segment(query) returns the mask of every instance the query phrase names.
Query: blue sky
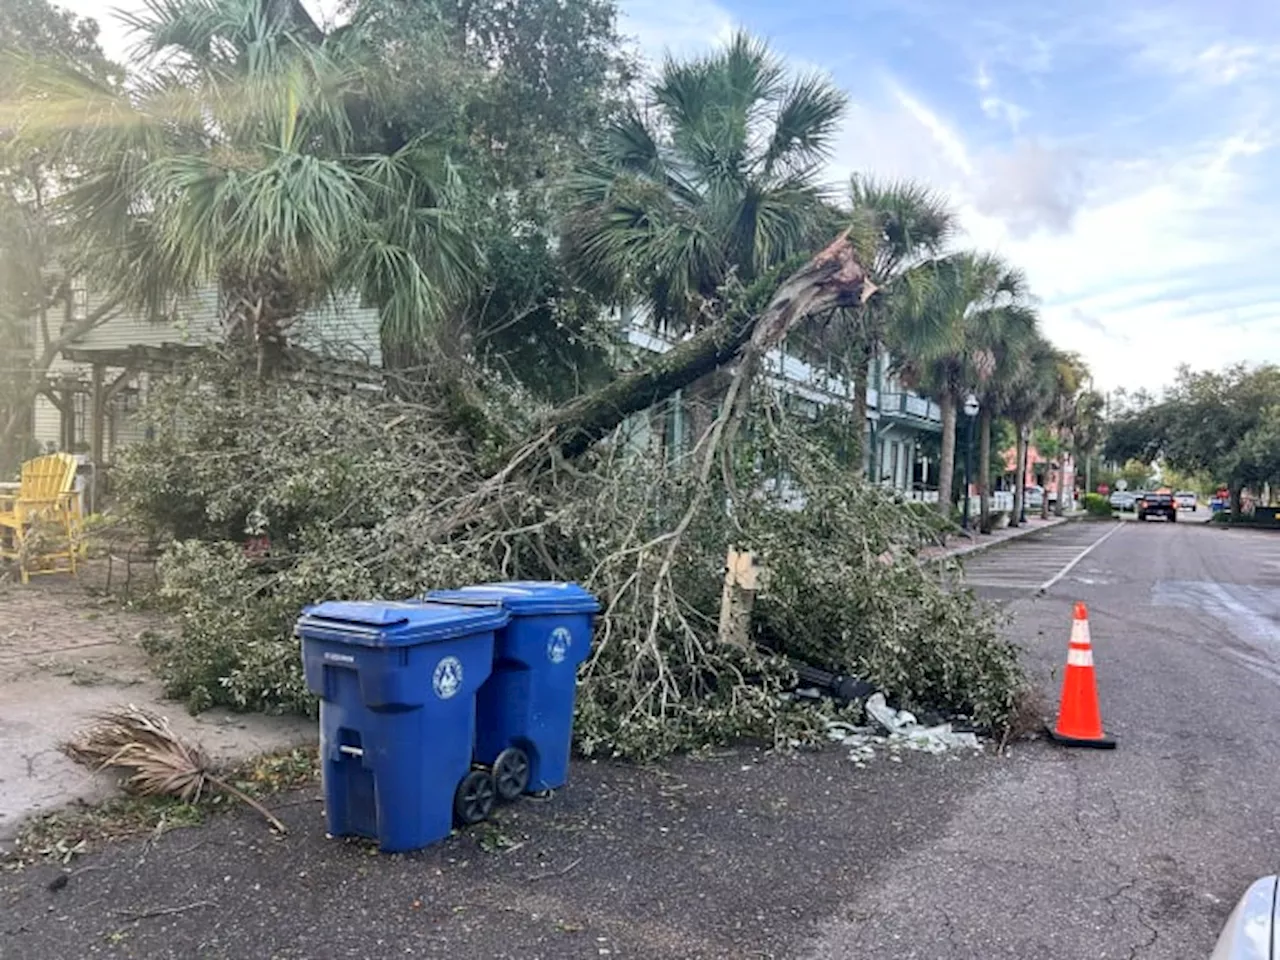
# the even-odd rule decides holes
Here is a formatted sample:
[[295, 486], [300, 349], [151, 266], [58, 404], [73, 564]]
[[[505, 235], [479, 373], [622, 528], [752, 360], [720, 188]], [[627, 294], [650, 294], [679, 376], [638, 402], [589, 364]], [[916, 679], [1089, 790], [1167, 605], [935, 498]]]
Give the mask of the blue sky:
[[[1080, 351], [1089, 360], [1099, 387], [1157, 388], [1170, 380], [1179, 362], [1203, 369], [1239, 360], [1280, 360], [1280, 5], [1269, 0], [1127, 0], [1123, 3], [995, 0], [844, 0], [622, 0], [623, 29], [650, 58], [703, 51], [740, 25], [763, 37], [799, 69], [827, 71], [853, 99], [830, 169], [836, 182], [855, 171], [920, 179], [950, 193], [972, 245], [1000, 252], [1026, 271], [1041, 301], [1045, 332], [1061, 347]], [[121, 40], [98, 0], [63, 0], [64, 5], [104, 20], [104, 46], [116, 53]], [[338, 5], [332, 0], [305, 0], [321, 16]]]
[[685, 53], [707, 47], [739, 24], [766, 38], [797, 66], [826, 70], [851, 95], [853, 104], [832, 165], [835, 177], [855, 170], [926, 181], [951, 194], [972, 244], [998, 251], [1025, 269], [1042, 303], [1045, 331], [1061, 347], [1078, 350], [1089, 360], [1099, 387], [1157, 388], [1170, 381], [1179, 362], [1209, 368], [1240, 360], [1280, 360], [1280, 8], [1267, 1], [1130, 0], [1122, 4], [974, 0], [865, 0], [841, 5], [808, 0], [687, 0], [677, 5], [651, 0], [624, 2], [626, 28], [645, 49]]

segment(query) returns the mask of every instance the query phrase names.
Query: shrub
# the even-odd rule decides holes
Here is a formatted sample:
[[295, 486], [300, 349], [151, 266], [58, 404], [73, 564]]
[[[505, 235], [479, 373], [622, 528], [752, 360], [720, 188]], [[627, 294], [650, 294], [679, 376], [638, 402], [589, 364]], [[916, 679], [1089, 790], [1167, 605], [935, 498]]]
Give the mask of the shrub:
[[1100, 494], [1094, 493], [1086, 493], [1083, 499], [1084, 505], [1088, 515], [1095, 517], [1105, 517], [1110, 518], [1113, 514], [1113, 510], [1108, 499]]

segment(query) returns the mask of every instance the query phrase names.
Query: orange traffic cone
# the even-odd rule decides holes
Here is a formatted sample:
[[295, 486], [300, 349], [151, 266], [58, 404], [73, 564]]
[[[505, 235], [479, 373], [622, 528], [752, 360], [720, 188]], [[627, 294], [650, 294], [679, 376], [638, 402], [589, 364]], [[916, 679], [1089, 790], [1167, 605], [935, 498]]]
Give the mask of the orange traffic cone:
[[1076, 602], [1072, 630], [1056, 726], [1049, 731], [1050, 738], [1063, 745], [1109, 749], [1115, 748], [1116, 741], [1104, 735], [1097, 695], [1087, 612], [1084, 603]]

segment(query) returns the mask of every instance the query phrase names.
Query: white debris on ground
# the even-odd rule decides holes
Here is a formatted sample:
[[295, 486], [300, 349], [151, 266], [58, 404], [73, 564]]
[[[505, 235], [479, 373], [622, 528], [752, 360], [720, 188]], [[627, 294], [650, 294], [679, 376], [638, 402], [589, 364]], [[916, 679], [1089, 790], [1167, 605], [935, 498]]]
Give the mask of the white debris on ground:
[[876, 727], [861, 727], [834, 720], [828, 726], [828, 736], [849, 749], [849, 758], [859, 767], [865, 767], [867, 762], [874, 759], [878, 749], [889, 751], [889, 760], [901, 763], [900, 750], [908, 750], [940, 754], [959, 749], [980, 750], [982, 746], [974, 733], [955, 733], [949, 723], [928, 727], [921, 726], [911, 712], [894, 710], [888, 706], [882, 693], [876, 693], [865, 702], [866, 713], [876, 723]]

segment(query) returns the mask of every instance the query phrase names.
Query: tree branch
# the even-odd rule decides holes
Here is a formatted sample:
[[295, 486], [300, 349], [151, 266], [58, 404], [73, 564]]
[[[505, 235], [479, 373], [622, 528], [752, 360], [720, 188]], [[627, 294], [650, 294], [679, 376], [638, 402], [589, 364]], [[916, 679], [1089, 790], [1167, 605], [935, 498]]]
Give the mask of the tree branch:
[[749, 305], [729, 312], [698, 334], [661, 355], [640, 370], [620, 378], [554, 412], [548, 420], [552, 444], [567, 458], [579, 456], [634, 414], [649, 408], [707, 374], [749, 354], [757, 359], [782, 342], [794, 327], [807, 317], [836, 307], [863, 305], [876, 290], [859, 261], [846, 231], [779, 286], [763, 311], [754, 315]]

